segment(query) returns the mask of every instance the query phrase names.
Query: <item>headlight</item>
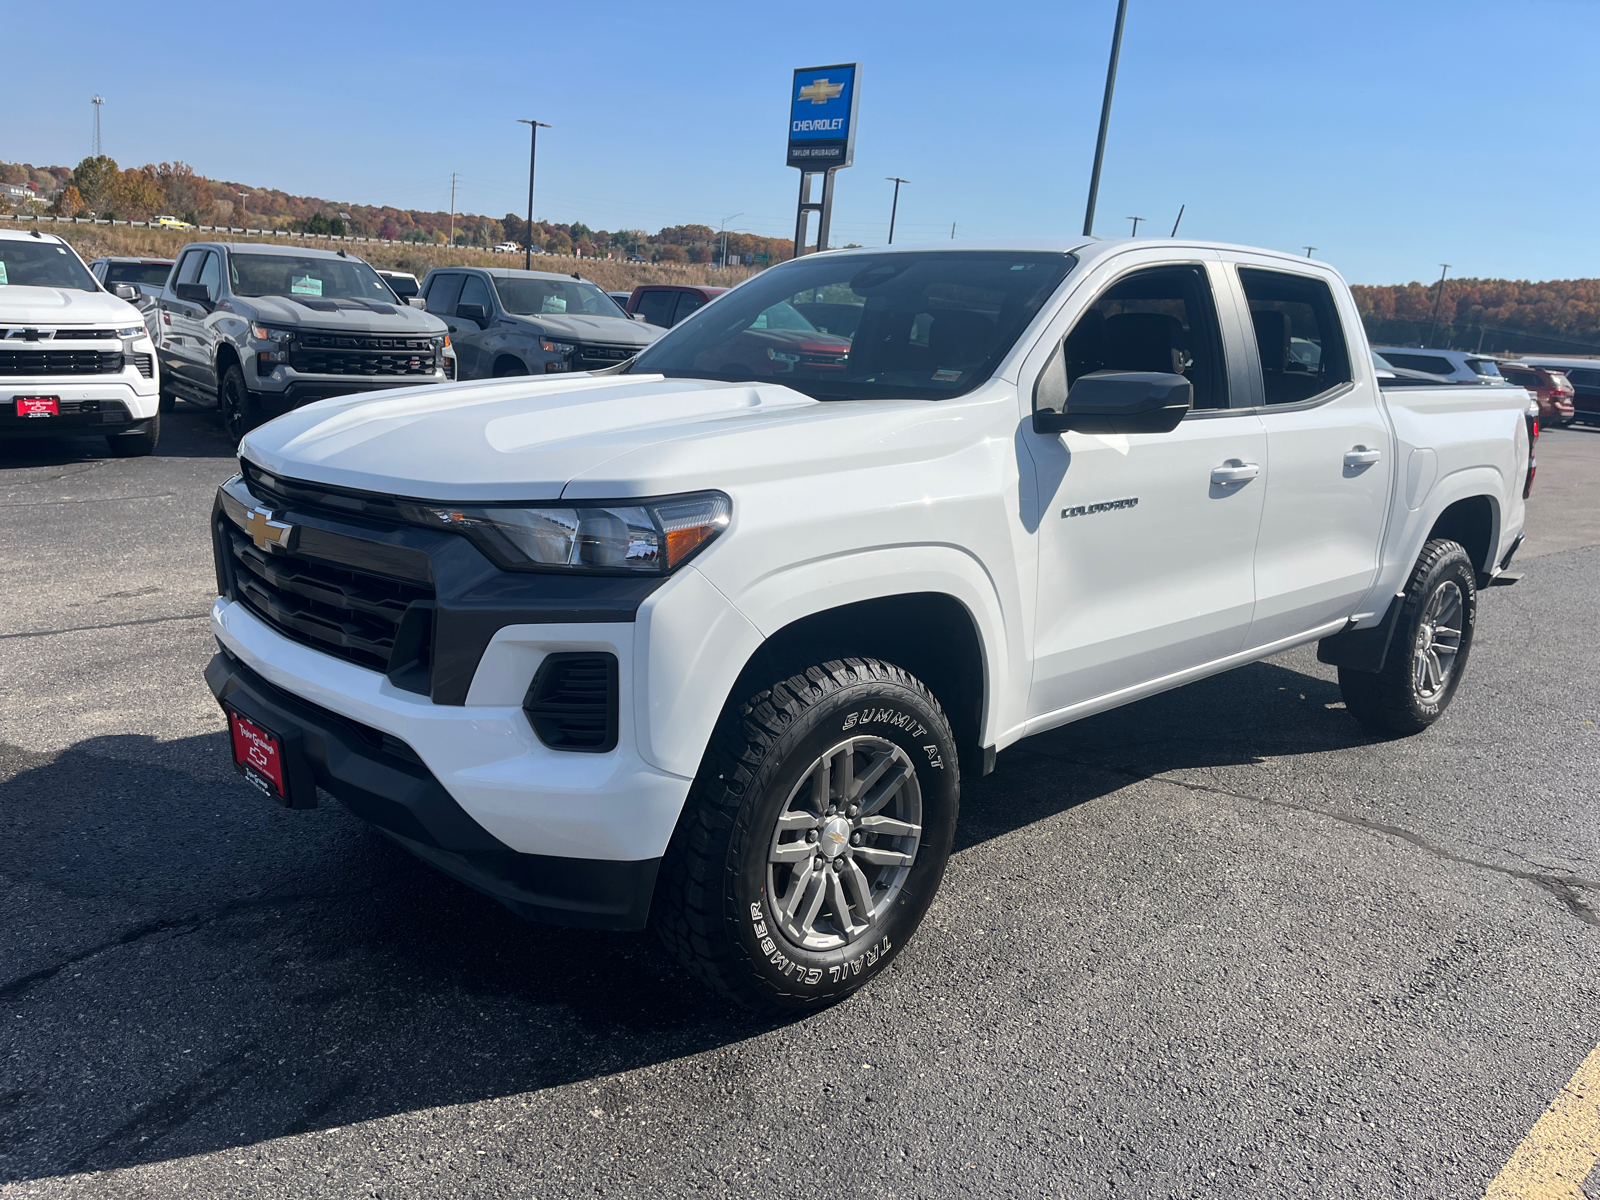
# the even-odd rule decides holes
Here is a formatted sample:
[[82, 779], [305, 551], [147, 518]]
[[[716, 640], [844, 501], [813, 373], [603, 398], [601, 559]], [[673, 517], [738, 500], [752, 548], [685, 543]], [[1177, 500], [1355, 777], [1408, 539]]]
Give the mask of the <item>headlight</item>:
[[121, 338], [138, 338], [146, 335], [147, 331], [143, 325], [132, 327], [116, 329], [117, 336]]
[[545, 339], [541, 339], [540, 345], [543, 350], [548, 353], [571, 354], [577, 347], [573, 344]]
[[261, 341], [286, 342], [292, 339], [292, 331], [274, 328], [258, 324], [251, 324], [251, 337]]
[[512, 570], [570, 570], [665, 574], [677, 568], [727, 527], [731, 514], [731, 500], [720, 492], [702, 492], [631, 505], [468, 506], [401, 504], [402, 516], [416, 524], [461, 532], [502, 568]]

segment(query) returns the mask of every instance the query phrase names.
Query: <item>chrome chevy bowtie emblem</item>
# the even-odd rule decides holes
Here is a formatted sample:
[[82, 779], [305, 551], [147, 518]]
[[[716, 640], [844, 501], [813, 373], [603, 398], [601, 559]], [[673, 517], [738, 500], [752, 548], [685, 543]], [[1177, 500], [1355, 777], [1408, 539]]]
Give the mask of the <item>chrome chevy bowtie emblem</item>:
[[264, 550], [275, 548], [283, 550], [289, 550], [291, 539], [296, 527], [291, 524], [274, 520], [272, 512], [266, 509], [257, 508], [250, 511], [246, 518], [245, 528], [247, 533], [258, 548]]

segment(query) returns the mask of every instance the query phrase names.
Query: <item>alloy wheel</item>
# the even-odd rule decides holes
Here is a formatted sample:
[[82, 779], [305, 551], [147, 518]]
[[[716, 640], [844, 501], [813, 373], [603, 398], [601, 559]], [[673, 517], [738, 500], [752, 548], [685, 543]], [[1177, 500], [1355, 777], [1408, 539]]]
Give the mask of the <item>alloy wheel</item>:
[[1446, 581], [1440, 585], [1429, 599], [1422, 613], [1413, 654], [1413, 683], [1419, 700], [1425, 703], [1436, 702], [1446, 690], [1452, 678], [1462, 643], [1465, 605], [1461, 589], [1455, 581]]
[[871, 933], [900, 894], [915, 861], [922, 834], [922, 797], [914, 765], [904, 749], [882, 738], [867, 736], [845, 739], [818, 757], [807, 769], [778, 814], [769, 846], [767, 880], [771, 908], [780, 930], [794, 945], [810, 951], [826, 951], [845, 946]]

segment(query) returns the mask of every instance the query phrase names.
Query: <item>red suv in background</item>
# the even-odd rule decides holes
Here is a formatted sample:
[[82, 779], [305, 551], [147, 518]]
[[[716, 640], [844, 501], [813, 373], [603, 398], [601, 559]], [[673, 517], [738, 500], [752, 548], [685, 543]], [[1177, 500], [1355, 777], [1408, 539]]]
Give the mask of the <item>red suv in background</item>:
[[669, 285], [641, 285], [635, 288], [624, 307], [630, 315], [641, 314], [647, 323], [663, 328], [670, 328], [703, 305], [730, 289], [724, 287], [673, 284]]
[[1574, 421], [1576, 413], [1574, 401], [1575, 388], [1563, 372], [1544, 367], [1503, 360], [1499, 362], [1500, 372], [1509, 382], [1523, 387], [1533, 394], [1538, 404], [1540, 425], [1548, 426], [1568, 426]]

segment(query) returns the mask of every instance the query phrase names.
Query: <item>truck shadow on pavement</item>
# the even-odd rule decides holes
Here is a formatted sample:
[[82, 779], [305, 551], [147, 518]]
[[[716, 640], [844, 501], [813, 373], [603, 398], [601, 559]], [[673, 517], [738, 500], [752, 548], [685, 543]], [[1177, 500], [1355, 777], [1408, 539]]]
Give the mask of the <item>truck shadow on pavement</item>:
[[[590, 933], [531, 925], [419, 863], [333, 805], [298, 814], [266, 804], [231, 772], [221, 732], [163, 743], [132, 735], [90, 739], [52, 756], [0, 744], [0, 817], [11, 834], [0, 844], [0, 891], [11, 917], [0, 930], [0, 1054], [8, 1064], [0, 1090], [0, 1183], [166, 1160], [423, 1109], [536, 1091], [717, 1049], [788, 1024], [738, 1011], [697, 985], [646, 936]], [[1344, 714], [1324, 707], [1338, 696], [1332, 683], [1281, 666], [1263, 663], [1032, 739], [1002, 756], [998, 772], [967, 784], [957, 852], [1108, 794], [1136, 775], [1356, 745], [1371, 740]]]
[[[234, 456], [235, 445], [222, 429], [214, 410], [197, 407], [180, 400], [177, 411], [163, 415], [161, 435], [151, 457], [228, 459]], [[18, 438], [0, 446], [0, 469], [54, 466], [100, 461], [118, 461], [109, 453], [105, 437], [87, 435], [56, 438], [32, 437]]]

